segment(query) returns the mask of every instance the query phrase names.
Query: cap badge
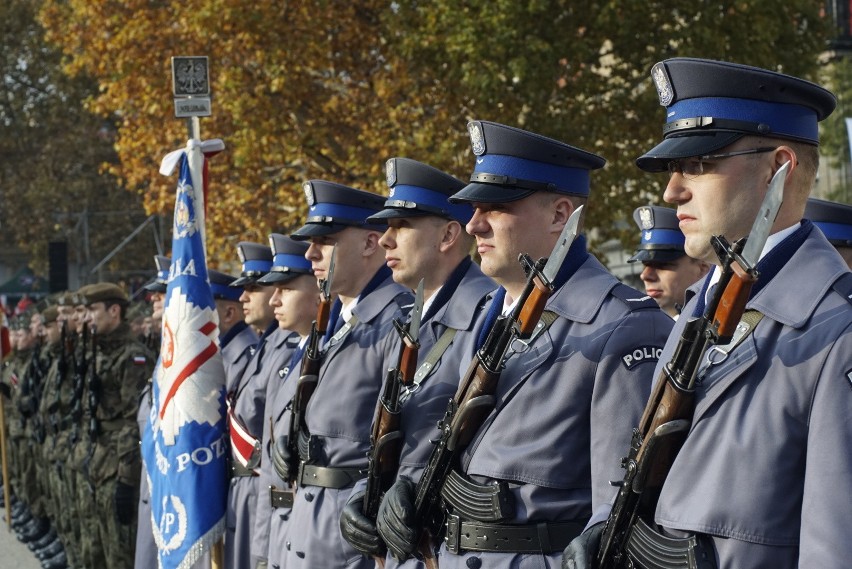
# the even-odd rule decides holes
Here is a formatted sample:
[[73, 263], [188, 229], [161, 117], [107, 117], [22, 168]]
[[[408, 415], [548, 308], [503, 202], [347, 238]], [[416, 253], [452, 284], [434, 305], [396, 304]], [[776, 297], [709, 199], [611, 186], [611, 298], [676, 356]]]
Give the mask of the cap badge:
[[396, 184], [397, 180], [397, 176], [394, 159], [391, 159], [386, 162], [386, 180], [388, 187], [392, 187]]
[[471, 145], [474, 155], [479, 156], [484, 154], [486, 150], [483, 130], [480, 122], [470, 122], [468, 125], [468, 129], [471, 141]]
[[313, 207], [316, 202], [316, 200], [313, 188], [311, 182], [308, 181], [303, 184], [303, 189], [307, 202], [308, 206]]
[[668, 107], [674, 98], [674, 95], [669, 76], [663, 63], [659, 61], [652, 69], [652, 77], [657, 90], [660, 103], [661, 106]]
[[652, 229], [654, 226], [654, 217], [653, 210], [648, 207], [644, 207], [639, 209], [639, 215], [642, 229]]

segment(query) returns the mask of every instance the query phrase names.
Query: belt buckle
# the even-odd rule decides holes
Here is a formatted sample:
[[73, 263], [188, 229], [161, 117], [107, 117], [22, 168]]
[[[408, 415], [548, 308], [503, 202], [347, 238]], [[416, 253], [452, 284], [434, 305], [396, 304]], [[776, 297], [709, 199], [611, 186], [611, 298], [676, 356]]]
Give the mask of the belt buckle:
[[453, 514], [447, 514], [446, 523], [445, 541], [449, 552], [457, 555], [460, 553], [461, 523], [460, 516]]

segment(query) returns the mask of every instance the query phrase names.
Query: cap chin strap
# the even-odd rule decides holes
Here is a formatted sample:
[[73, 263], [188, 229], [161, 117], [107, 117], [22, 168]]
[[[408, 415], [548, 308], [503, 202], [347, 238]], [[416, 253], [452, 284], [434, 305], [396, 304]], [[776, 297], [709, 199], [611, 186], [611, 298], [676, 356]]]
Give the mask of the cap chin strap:
[[771, 127], [767, 124], [716, 118], [712, 117], [693, 117], [681, 119], [667, 123], [663, 127], [663, 135], [666, 136], [675, 132], [690, 129], [699, 129], [706, 128], [716, 130], [720, 130], [765, 136], [772, 134]]
[[522, 189], [537, 191], [559, 192], [559, 188], [555, 184], [546, 182], [539, 182], [515, 178], [510, 176], [486, 173], [482, 172], [476, 172], [471, 175], [470, 180], [472, 182], [516, 187]]

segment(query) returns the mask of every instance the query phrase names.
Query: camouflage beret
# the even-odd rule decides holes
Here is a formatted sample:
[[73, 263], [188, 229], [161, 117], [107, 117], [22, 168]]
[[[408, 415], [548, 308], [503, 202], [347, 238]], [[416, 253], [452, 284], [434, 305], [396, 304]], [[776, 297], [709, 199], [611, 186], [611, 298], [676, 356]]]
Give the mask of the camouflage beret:
[[59, 311], [58, 310], [58, 306], [52, 304], [42, 311], [42, 318], [44, 324], [49, 324], [55, 322], [57, 319]]
[[104, 282], [84, 286], [78, 292], [83, 298], [81, 302], [87, 306], [97, 302], [112, 302], [126, 305], [129, 301], [127, 293], [122, 288], [117, 285], [112, 283]]

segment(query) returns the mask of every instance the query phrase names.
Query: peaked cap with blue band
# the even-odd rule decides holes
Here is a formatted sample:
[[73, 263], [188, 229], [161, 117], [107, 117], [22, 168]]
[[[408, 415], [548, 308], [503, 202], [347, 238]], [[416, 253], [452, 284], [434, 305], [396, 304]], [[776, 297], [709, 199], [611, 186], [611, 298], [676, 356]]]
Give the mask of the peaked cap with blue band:
[[450, 198], [450, 203], [472, 202], [495, 203], [516, 201], [539, 191], [561, 193], [579, 196], [588, 196], [590, 187], [590, 170], [602, 168], [606, 162], [602, 157], [540, 135], [512, 127], [485, 121], [470, 121], [468, 127], [472, 150], [476, 158], [474, 171], [470, 178], [470, 183]]
[[628, 261], [630, 263], [639, 261], [646, 262], [668, 262], [673, 261], [685, 255], [684, 244], [685, 238], [679, 227], [679, 223], [675, 209], [659, 206], [643, 206], [636, 209], [633, 214], [634, 220], [641, 231], [641, 240], [636, 252]]
[[407, 158], [391, 158], [386, 163], [386, 179], [389, 189], [389, 196], [382, 211], [368, 218], [368, 222], [381, 223], [388, 219], [432, 215], [454, 220], [464, 225], [471, 219], [473, 211], [469, 204], [451, 204], [447, 199], [464, 187], [464, 182], [429, 165]]
[[852, 247], [852, 205], [845, 204], [814, 198], [809, 198], [805, 209], [804, 218], [811, 220], [824, 234], [831, 244], [836, 246], [847, 247]]
[[763, 136], [786, 139], [818, 145], [818, 122], [827, 117], [835, 108], [836, 100], [833, 94], [819, 85], [794, 77], [754, 67], [733, 63], [691, 58], [675, 58], [656, 63], [650, 72], [662, 106], [666, 107], [666, 123], [663, 128], [664, 140], [635, 161], [639, 168], [651, 172], [666, 171], [669, 160], [706, 155], [720, 150], [746, 135]]
[[241, 289], [229, 286], [236, 280], [236, 277], [216, 270], [208, 269], [208, 276], [210, 283], [211, 289], [214, 299], [235, 301], [239, 301], [242, 291]]
[[240, 242], [237, 246], [238, 255], [242, 265], [242, 269], [241, 276], [232, 282], [229, 287], [242, 287], [256, 284], [258, 279], [271, 270], [273, 258], [270, 247], [252, 242]]
[[258, 280], [258, 284], [268, 285], [286, 282], [300, 276], [313, 274], [311, 263], [304, 257], [309, 245], [303, 241], [296, 241], [285, 235], [274, 233], [269, 235], [270, 246], [273, 256], [273, 262], [270, 271]]
[[379, 231], [387, 229], [381, 225], [367, 223], [367, 218], [375, 214], [383, 208], [385, 197], [332, 182], [320, 180], [310, 180], [302, 185], [309, 208], [307, 219], [303, 226], [290, 235], [292, 239], [303, 241], [315, 237], [336, 233], [348, 227], [357, 227]]
[[157, 274], [155, 278], [143, 287], [146, 290], [153, 292], [165, 293], [167, 289], [167, 285], [169, 277], [170, 267], [171, 262], [170, 258], [160, 255], [156, 255], [154, 258]]

